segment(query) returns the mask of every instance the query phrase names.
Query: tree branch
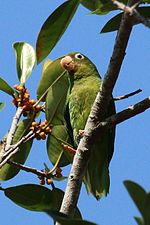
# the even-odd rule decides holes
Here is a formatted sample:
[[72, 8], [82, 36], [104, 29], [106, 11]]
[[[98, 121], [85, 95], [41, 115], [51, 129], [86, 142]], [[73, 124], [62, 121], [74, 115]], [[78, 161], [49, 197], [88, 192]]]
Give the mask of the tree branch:
[[105, 119], [105, 121], [100, 122], [95, 128], [93, 131], [94, 132], [99, 132], [99, 129], [103, 128], [106, 129], [110, 128], [131, 118], [141, 113], [150, 108], [150, 97], [149, 97], [141, 101], [134, 105], [132, 105], [122, 111], [111, 116]]
[[9, 159], [7, 163], [16, 167], [24, 171], [32, 173], [38, 176], [42, 176], [43, 177], [48, 178], [51, 176], [49, 174], [44, 171], [41, 171], [34, 168], [23, 165], [19, 163], [15, 162], [11, 160], [10, 161]]
[[[89, 161], [93, 142], [93, 136], [94, 132], [93, 131], [97, 124], [102, 120], [105, 110], [107, 107], [114, 87], [119, 74], [120, 70], [125, 54], [125, 52], [130, 35], [132, 28], [132, 17], [128, 13], [124, 13], [120, 26], [117, 36], [113, 52], [110, 61], [107, 72], [102, 85], [94, 103], [90, 114], [85, 127], [85, 131], [86, 135], [81, 140], [77, 149], [73, 162], [66, 189], [63, 201], [61, 207], [60, 211], [68, 215], [73, 215], [76, 207], [79, 196], [83, 178], [86, 169]], [[132, 0], [128, 2], [130, 7], [131, 6], [139, 1]], [[57, 225], [60, 223], [56, 223]]]
[[2, 156], [1, 157], [2, 162], [1, 160], [0, 164], [0, 168], [2, 168], [2, 166], [4, 166], [10, 158], [20, 150], [19, 147], [21, 144], [26, 142], [30, 140], [35, 137], [35, 133], [34, 135], [33, 131], [30, 131], [29, 133], [21, 138], [21, 140], [19, 140], [16, 144], [12, 145], [10, 145], [6, 153], [5, 150]]
[[114, 101], [117, 101], [125, 99], [137, 94], [143, 91], [140, 89], [137, 90], [133, 92], [129, 93], [128, 94], [117, 97], [113, 98]]
[[[143, 24], [147, 27], [150, 28], [150, 20], [147, 19], [140, 14], [136, 9], [136, 8], [138, 4], [139, 3], [135, 3], [132, 7], [127, 6], [121, 2], [120, 2], [116, 0], [111, 0], [117, 7], [125, 12], [131, 14], [129, 15], [133, 15], [136, 20], [137, 21]], [[140, 1], [139, 2], [140, 4]]]
[[22, 114], [22, 107], [18, 107], [12, 122], [10, 130], [6, 139], [6, 143], [4, 147], [0, 153], [0, 163], [1, 163], [3, 159], [3, 155], [8, 151], [12, 142], [14, 135], [16, 131], [18, 122]]

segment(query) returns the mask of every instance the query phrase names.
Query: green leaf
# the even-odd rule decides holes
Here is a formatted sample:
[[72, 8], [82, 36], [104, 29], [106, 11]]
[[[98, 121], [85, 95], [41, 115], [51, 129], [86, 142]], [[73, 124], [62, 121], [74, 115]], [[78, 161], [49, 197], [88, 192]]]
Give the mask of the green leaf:
[[134, 182], [130, 181], [125, 181], [124, 184], [130, 195], [137, 207], [141, 213], [144, 218], [145, 209], [145, 206], [147, 195], [144, 189], [140, 186]]
[[51, 210], [50, 215], [54, 220], [55, 221], [59, 222], [60, 223], [62, 224], [60, 225], [96, 225], [96, 224], [85, 220], [77, 219], [72, 219], [68, 218], [65, 214], [59, 212], [53, 211], [52, 212]]
[[81, 4], [85, 7], [91, 11], [97, 10], [96, 9], [96, 2], [98, 1], [94, 0], [80, 0]]
[[[118, 14], [109, 20], [104, 26], [100, 32], [103, 33], [105, 33], [115, 31], [119, 29], [120, 24], [123, 13], [120, 13]], [[138, 12], [147, 19], [150, 19], [150, 7], [140, 7], [139, 9], [138, 7]], [[139, 21], [135, 21], [135, 25], [139, 24]]]
[[37, 99], [41, 101], [45, 101], [47, 93], [48, 93], [50, 86], [53, 86], [57, 81], [57, 80], [61, 79], [61, 77], [65, 75], [66, 76], [64, 73], [65, 70], [61, 67], [60, 63], [60, 59], [56, 59], [56, 60], [52, 62], [51, 60], [47, 60], [44, 64], [42, 72], [42, 75], [38, 86], [37, 93]]
[[0, 101], [0, 111], [5, 107], [5, 103], [1, 103]]
[[142, 0], [141, 3], [150, 3], [150, 0]]
[[53, 125], [58, 125], [63, 124], [64, 118], [64, 113], [66, 105], [68, 92], [70, 86], [67, 72], [66, 71], [62, 74], [61, 74], [49, 88], [46, 98], [45, 108], [46, 118], [49, 123]]
[[37, 39], [36, 48], [37, 62], [40, 63], [51, 51], [57, 43], [67, 28], [72, 18], [76, 11], [80, 1], [78, 0], [68, 0], [58, 7], [48, 18], [44, 23], [40, 31]]
[[[114, 4], [109, 0], [81, 0], [81, 4], [82, 4], [91, 11], [93, 12], [91, 12], [92, 14], [103, 15], [109, 13], [110, 11], [117, 10], [117, 8], [115, 4]], [[127, 0], [122, 0], [122, 2], [127, 3]]]
[[[33, 140], [31, 140], [25, 143], [20, 145], [20, 149], [11, 159], [11, 160], [19, 163], [24, 164], [29, 154], [30, 150], [32, 146]], [[31, 120], [29, 119], [25, 119], [27, 120], [20, 121], [18, 125], [18, 127], [14, 136], [13, 143], [14, 144], [18, 142], [23, 136], [27, 134], [29, 130], [28, 129], [31, 124]], [[20, 170], [20, 169], [17, 168], [11, 165], [7, 164], [6, 164], [1, 168], [0, 173], [0, 180], [7, 180], [12, 178], [17, 175]], [[1, 144], [0, 149], [1, 152], [3, 146]]]
[[138, 217], [134, 217], [138, 225], [145, 225], [143, 219]]
[[49, 61], [45, 64], [42, 72], [42, 76], [37, 90], [37, 98], [41, 101], [46, 101], [45, 108], [46, 106], [46, 118], [48, 122], [52, 125], [61, 124], [63, 124], [64, 118], [64, 111], [66, 103], [67, 96], [69, 89], [70, 86], [68, 74], [61, 66], [60, 63], [60, 59], [58, 59], [53, 62]]
[[104, 26], [100, 32], [101, 33], [105, 33], [115, 31], [119, 29], [120, 24], [123, 13], [120, 13], [118, 14], [109, 20]]
[[5, 80], [0, 77], [0, 90], [1, 90], [8, 94], [12, 96], [14, 95], [14, 91], [11, 87]]
[[107, 0], [103, 1], [105, 0], [100, 0], [102, 1], [97, 0], [97, 6], [95, 10], [91, 12], [93, 13], [91, 14], [103, 15], [107, 14], [112, 11], [114, 10], [118, 10], [117, 9], [116, 5], [111, 2], [112, 1]]
[[[81, 0], [81, 4], [83, 4], [86, 8], [90, 10], [92, 14], [103, 15], [115, 10], [118, 10], [117, 6], [112, 2], [109, 0]], [[140, 2], [142, 3], [150, 3], [150, 0], [144, 0], [142, 1]], [[120, 2], [125, 3], [123, 4], [127, 5], [127, 0], [120, 0]]]
[[16, 59], [16, 65], [18, 76], [18, 80], [19, 78], [20, 83], [24, 84], [29, 77], [35, 65], [36, 61], [36, 57], [35, 52], [33, 47], [27, 43], [23, 42], [17, 42], [13, 44], [13, 47], [15, 51]]
[[57, 201], [54, 201], [53, 195], [51, 190], [50, 190], [45, 187], [39, 185], [31, 184], [24, 184], [26, 185], [21, 185], [8, 188], [5, 189], [5, 195], [16, 204], [26, 209], [34, 211], [45, 211], [51, 209], [56, 208]]
[[146, 202], [145, 203], [144, 216], [143, 214], [144, 220], [144, 225], [149, 225], [150, 223], [150, 193], [147, 193]]
[[[64, 192], [63, 191], [57, 188], [55, 188], [52, 190], [40, 185], [30, 184], [26, 184], [22, 185], [11, 187], [4, 189], [4, 192], [6, 196], [16, 204], [28, 210], [42, 212], [40, 211], [46, 212], [49, 216], [51, 211], [51, 210], [55, 210], [59, 211], [64, 194]], [[76, 216], [77, 218], [81, 218], [81, 215], [78, 209], [76, 211]]]
[[[53, 165], [55, 165], [60, 155], [63, 150], [63, 148], [61, 144], [64, 143], [68, 142], [70, 143], [69, 137], [65, 126], [63, 125], [57, 125], [53, 127], [52, 128], [52, 133], [48, 136], [47, 141], [47, 151], [49, 158]], [[64, 150], [64, 153], [63, 151], [62, 156], [58, 165], [60, 167], [66, 166], [67, 165], [71, 163], [73, 157], [68, 152]]]

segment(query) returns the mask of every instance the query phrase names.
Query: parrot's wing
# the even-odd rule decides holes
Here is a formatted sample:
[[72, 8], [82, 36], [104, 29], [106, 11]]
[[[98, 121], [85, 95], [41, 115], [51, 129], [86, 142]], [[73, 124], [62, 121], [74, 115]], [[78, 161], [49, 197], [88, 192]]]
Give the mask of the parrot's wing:
[[[98, 200], [101, 198], [102, 194], [107, 195], [109, 191], [110, 182], [109, 171], [109, 164], [112, 157], [114, 151], [115, 131], [115, 127], [111, 128], [104, 132], [102, 137], [100, 141], [98, 140], [93, 144], [93, 148], [88, 167], [85, 174], [84, 181], [86, 188], [88, 193], [92, 193], [96, 198]], [[111, 101], [108, 107], [108, 109], [105, 118], [109, 117], [113, 114], [115, 114], [115, 106], [113, 101]]]

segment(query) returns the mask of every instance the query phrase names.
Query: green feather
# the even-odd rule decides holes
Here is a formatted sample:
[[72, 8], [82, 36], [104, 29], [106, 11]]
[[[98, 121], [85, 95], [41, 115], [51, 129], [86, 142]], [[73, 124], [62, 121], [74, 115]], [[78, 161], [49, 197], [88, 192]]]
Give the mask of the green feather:
[[[78, 145], [78, 140], [79, 130], [83, 130], [84, 128], [93, 103], [99, 90], [102, 81], [97, 69], [93, 63], [86, 57], [78, 53], [72, 53], [68, 55], [72, 58], [75, 68], [74, 72], [70, 71], [70, 78], [72, 86], [68, 101], [69, 101], [69, 105], [70, 121], [73, 132], [73, 135], [76, 146]], [[93, 145], [92, 154], [88, 166], [84, 179], [84, 182], [86, 186], [88, 193], [92, 193], [98, 200], [104, 193], [105, 197], [109, 191], [110, 180], [109, 175], [109, 163], [113, 154], [114, 148], [115, 128], [107, 130], [103, 136], [103, 141], [97, 140]], [[110, 100], [110, 103], [104, 117], [105, 118], [115, 113], [115, 109], [114, 102]]]

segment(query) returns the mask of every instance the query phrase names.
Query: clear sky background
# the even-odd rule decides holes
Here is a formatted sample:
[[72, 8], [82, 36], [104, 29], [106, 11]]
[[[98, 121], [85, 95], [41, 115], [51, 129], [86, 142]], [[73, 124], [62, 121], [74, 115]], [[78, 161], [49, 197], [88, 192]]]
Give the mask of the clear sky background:
[[[135, 117], [121, 124], [117, 128], [117, 132], [115, 146], [115, 152], [110, 167], [111, 184], [110, 193], [107, 198], [102, 198], [98, 203], [92, 196], [88, 196], [83, 185], [81, 194], [78, 205], [82, 213], [84, 219], [92, 221], [100, 225], [136, 225], [133, 216], [139, 216], [139, 212], [129, 196], [122, 182], [128, 179], [136, 182], [143, 186], [147, 191], [150, 191], [150, 143], [150, 123], [149, 121], [150, 113], [149, 109], [146, 112]], [[0, 13], [0, 75], [4, 78], [12, 85], [18, 83], [17, 79], [15, 63], [15, 56], [12, 48], [12, 44], [17, 41], [25, 41], [35, 47], [37, 36], [42, 25], [46, 19], [59, 4], [63, 2], [59, 0], [46, 0], [42, 1], [38, 0], [29, 0], [25, 1], [21, 0], [9, 0], [1, 2]], [[116, 32], [104, 34], [100, 34], [100, 31], [103, 26], [114, 14], [103, 16], [89, 15], [88, 10], [80, 6], [67, 31], [48, 57], [54, 59], [67, 53], [74, 51], [78, 51], [84, 53], [96, 64], [102, 78], [106, 72], [116, 36]], [[114, 96], [118, 96], [126, 94], [141, 88], [143, 92], [133, 97], [116, 103], [117, 107], [117, 112], [149, 96], [150, 72], [150, 47], [149, 43], [150, 37], [150, 31], [142, 25], [137, 25], [133, 30], [128, 46], [125, 59], [114, 92]], [[53, 224], [52, 220], [44, 213], [37, 213], [26, 210], [17, 206], [4, 196], [3, 192], [0, 192], [0, 217], [1, 225], [24, 225], [28, 224], [33, 225], [39, 225], [44, 224], [49, 225]], [[43, 141], [34, 143], [33, 148], [25, 165], [43, 169], [43, 162], [49, 163], [46, 153], [45, 143]], [[3, 137], [9, 128], [15, 109], [11, 104], [11, 98], [0, 92], [0, 102], [4, 101], [8, 104], [0, 114], [0, 122], [1, 126], [0, 133], [0, 139]], [[38, 183], [38, 179], [34, 175], [20, 172], [16, 177], [9, 181], [5, 182], [1, 182], [2, 187], [6, 187], [29, 183]], [[42, 63], [35, 68], [33, 73], [26, 85], [31, 92], [32, 98], [36, 98], [36, 89], [41, 75]], [[56, 186], [65, 189], [66, 182], [55, 183]], [[67, 176], [68, 169], [65, 169], [63, 174]]]

